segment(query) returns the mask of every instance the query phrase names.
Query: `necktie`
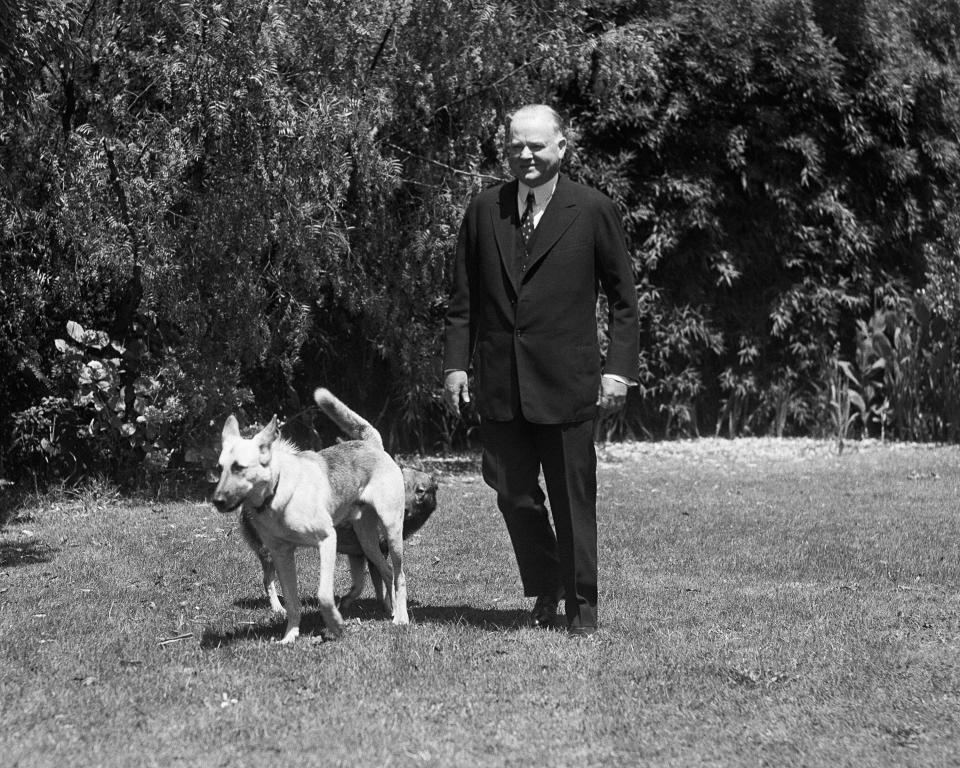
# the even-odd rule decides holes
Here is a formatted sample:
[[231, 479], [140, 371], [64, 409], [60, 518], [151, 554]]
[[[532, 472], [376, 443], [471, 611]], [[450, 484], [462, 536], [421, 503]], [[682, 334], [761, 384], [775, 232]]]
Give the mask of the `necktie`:
[[526, 200], [526, 206], [520, 221], [521, 225], [521, 233], [525, 243], [528, 247], [534, 231], [534, 218], [535, 196], [532, 190], [528, 192]]

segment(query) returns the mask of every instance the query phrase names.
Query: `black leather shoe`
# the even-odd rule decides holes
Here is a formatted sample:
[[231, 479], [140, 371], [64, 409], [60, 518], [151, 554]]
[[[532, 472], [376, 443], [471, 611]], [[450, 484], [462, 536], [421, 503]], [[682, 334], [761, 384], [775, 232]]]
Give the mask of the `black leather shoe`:
[[531, 626], [535, 628], [553, 628], [557, 623], [558, 600], [555, 595], [542, 595], [537, 598], [533, 609], [531, 613]]

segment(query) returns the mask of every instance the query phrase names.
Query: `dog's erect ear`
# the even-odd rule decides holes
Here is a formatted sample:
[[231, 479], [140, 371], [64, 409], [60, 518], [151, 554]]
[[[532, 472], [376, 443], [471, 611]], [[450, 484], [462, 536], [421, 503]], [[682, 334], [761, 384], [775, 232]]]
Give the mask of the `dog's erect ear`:
[[277, 417], [275, 414], [269, 423], [253, 438], [255, 442], [262, 446], [269, 446], [277, 438]]
[[227, 419], [222, 430], [222, 438], [223, 442], [239, 437], [240, 434], [238, 422], [235, 416], [231, 414]]
[[260, 448], [260, 462], [263, 466], [269, 464], [271, 456], [271, 449], [272, 443], [277, 439], [277, 417], [275, 413], [269, 424], [265, 427], [253, 438]]

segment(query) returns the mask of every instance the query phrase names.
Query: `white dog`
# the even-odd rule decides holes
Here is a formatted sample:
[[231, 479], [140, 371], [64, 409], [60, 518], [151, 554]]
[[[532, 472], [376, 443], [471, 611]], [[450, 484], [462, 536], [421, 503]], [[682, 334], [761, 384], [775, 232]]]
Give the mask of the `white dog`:
[[[320, 553], [320, 578], [317, 598], [328, 632], [336, 638], [342, 632], [343, 620], [333, 598], [338, 525], [351, 524], [365, 556], [376, 565], [385, 578], [384, 605], [396, 624], [408, 624], [405, 576], [403, 570], [404, 477], [400, 468], [384, 450], [379, 432], [325, 389], [317, 389], [314, 394], [318, 406], [348, 434], [357, 437], [317, 452], [299, 450], [277, 436], [276, 418], [252, 439], [241, 438], [236, 417], [229, 416], [222, 431], [223, 444], [219, 461], [220, 479], [211, 501], [223, 513], [241, 510], [268, 551], [287, 602], [287, 628], [281, 643], [291, 643], [299, 635], [300, 608], [294, 552], [297, 547], [316, 547]], [[365, 578], [365, 559], [351, 558], [352, 594], [359, 594]], [[265, 565], [264, 582], [274, 608], [279, 608], [272, 576]], [[389, 556], [385, 558], [379, 547], [382, 536]]]

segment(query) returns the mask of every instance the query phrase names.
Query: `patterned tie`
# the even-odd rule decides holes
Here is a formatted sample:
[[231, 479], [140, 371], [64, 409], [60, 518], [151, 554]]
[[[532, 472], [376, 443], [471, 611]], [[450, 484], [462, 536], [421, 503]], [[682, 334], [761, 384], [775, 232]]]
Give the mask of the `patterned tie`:
[[521, 225], [521, 231], [524, 241], [528, 248], [534, 231], [534, 219], [535, 197], [534, 193], [531, 189], [528, 193], [526, 200], [526, 206], [520, 221]]

